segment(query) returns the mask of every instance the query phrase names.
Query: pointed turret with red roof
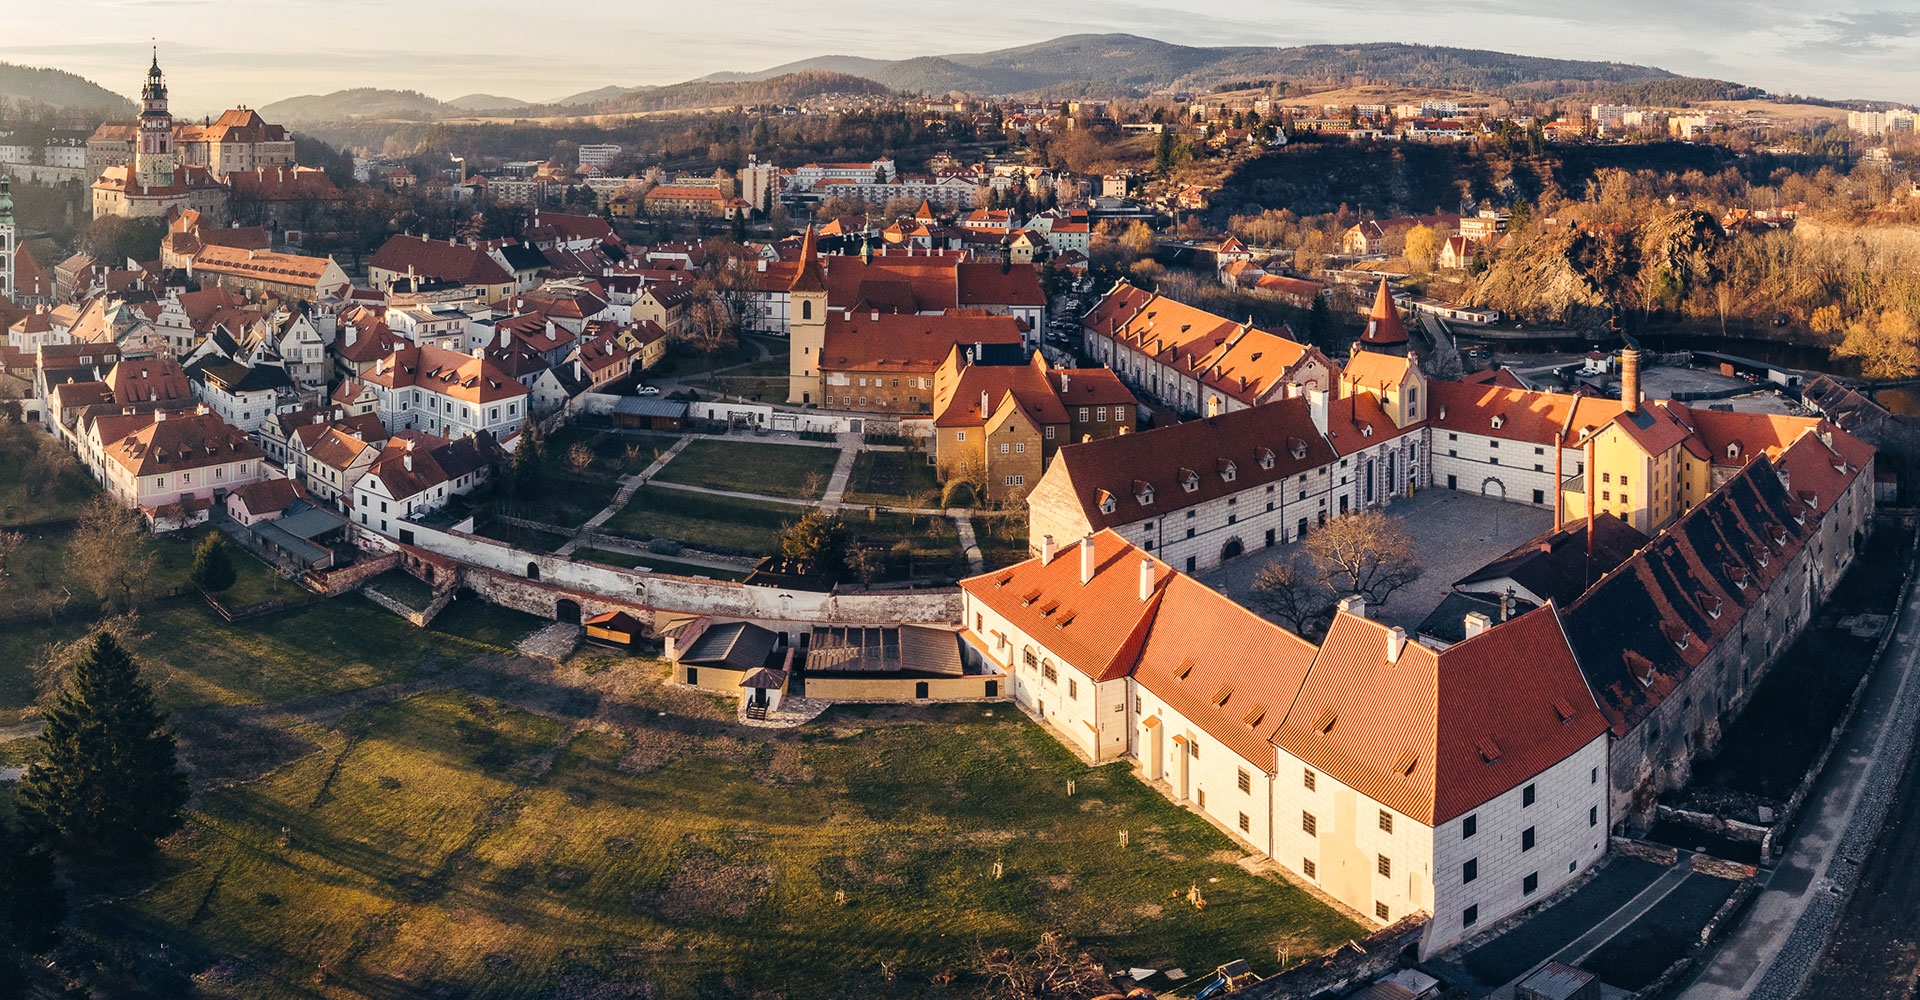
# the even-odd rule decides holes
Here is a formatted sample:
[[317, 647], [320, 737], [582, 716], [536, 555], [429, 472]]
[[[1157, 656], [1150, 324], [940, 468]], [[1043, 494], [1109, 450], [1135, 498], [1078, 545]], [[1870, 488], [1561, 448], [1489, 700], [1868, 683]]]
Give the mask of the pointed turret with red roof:
[[1382, 278], [1374, 304], [1369, 312], [1365, 331], [1360, 338], [1361, 342], [1370, 346], [1389, 347], [1406, 344], [1410, 339], [1386, 280]]
[[789, 288], [789, 292], [822, 293], [826, 291], [825, 279], [819, 260], [813, 227], [809, 224], [803, 238], [801, 253], [801, 267]]

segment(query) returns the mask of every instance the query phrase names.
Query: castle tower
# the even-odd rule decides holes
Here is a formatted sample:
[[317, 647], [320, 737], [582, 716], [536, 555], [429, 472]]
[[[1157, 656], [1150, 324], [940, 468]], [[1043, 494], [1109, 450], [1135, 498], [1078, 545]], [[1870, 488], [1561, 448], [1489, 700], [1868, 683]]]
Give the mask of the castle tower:
[[0, 295], [12, 302], [15, 295], [15, 259], [17, 234], [13, 213], [13, 205], [10, 193], [10, 177], [0, 174]]
[[803, 239], [801, 268], [790, 286], [790, 378], [789, 403], [805, 403], [822, 402], [820, 363], [823, 348], [828, 310], [827, 289], [816, 246], [813, 228], [809, 225]]
[[156, 48], [154, 58], [141, 93], [141, 107], [135, 163], [135, 181], [144, 187], [170, 187], [174, 184], [175, 162], [173, 122], [168, 105], [167, 91], [162, 71], [158, 65]]

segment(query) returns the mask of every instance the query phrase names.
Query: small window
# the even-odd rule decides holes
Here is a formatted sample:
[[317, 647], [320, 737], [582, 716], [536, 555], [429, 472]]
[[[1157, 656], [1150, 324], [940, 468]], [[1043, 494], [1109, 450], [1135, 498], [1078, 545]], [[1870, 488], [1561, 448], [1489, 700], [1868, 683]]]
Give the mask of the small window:
[[1387, 810], [1380, 810], [1378, 820], [1379, 829], [1383, 832], [1392, 833], [1393, 829], [1393, 816], [1391, 812]]
[[1472, 926], [1477, 923], [1478, 915], [1477, 904], [1468, 906], [1463, 910], [1462, 917], [1463, 926]]
[[1308, 812], [1302, 812], [1302, 829], [1304, 833], [1310, 836], [1317, 836], [1317, 821], [1315, 816]]
[[1069, 677], [1068, 686], [1068, 695], [1070, 699], [1077, 700], [1077, 680]]
[[1463, 818], [1461, 827], [1462, 833], [1462, 839], [1468, 839], [1475, 835], [1477, 831], [1477, 814], [1467, 816]]
[[1238, 823], [1239, 829], [1243, 832], [1250, 832], [1250, 818], [1248, 814], [1241, 811], [1238, 815]]
[[1529, 807], [1535, 803], [1536, 799], [1536, 785], [1530, 784], [1523, 788], [1523, 807]]
[[1303, 874], [1309, 878], [1317, 878], [1317, 866], [1314, 860], [1310, 859], [1303, 859], [1302, 870]]
[[1589, 814], [1589, 824], [1591, 828], [1597, 826], [1597, 806], [1595, 807], [1590, 807]]
[[1523, 879], [1523, 895], [1530, 895], [1536, 891], [1538, 887], [1538, 872], [1527, 874]]
[[1477, 857], [1464, 862], [1462, 866], [1462, 884], [1474, 882], [1477, 878]]
[[1376, 869], [1379, 875], [1390, 878], [1392, 874], [1392, 863], [1388, 856], [1382, 854], [1377, 856]]
[[1536, 843], [1536, 835], [1534, 827], [1529, 827], [1522, 832], [1522, 852], [1529, 851], [1535, 847]]
[[1375, 915], [1379, 920], [1384, 921], [1389, 920], [1389, 910], [1388, 905], [1384, 902], [1376, 902], [1375, 907]]
[[1316, 789], [1316, 774], [1311, 768], [1303, 770], [1303, 787], [1310, 792]]
[[1251, 783], [1250, 774], [1244, 769], [1237, 769], [1237, 785], [1240, 791], [1244, 793], [1250, 793], [1251, 787]]

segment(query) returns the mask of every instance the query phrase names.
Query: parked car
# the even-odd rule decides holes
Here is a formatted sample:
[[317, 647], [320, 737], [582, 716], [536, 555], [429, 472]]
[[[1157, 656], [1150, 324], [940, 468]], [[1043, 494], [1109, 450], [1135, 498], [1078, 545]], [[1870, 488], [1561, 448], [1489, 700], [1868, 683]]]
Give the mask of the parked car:
[[639, 387], [636, 394], [639, 396], [654, 396], [659, 394], [660, 390], [657, 386], [648, 386], [644, 385]]

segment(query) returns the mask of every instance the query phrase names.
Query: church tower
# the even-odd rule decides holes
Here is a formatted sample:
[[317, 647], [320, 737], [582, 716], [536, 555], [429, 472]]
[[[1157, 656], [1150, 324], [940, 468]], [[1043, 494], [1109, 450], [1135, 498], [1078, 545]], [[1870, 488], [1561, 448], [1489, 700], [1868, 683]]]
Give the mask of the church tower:
[[169, 110], [167, 92], [162, 71], [157, 64], [157, 48], [141, 95], [141, 107], [135, 163], [135, 182], [144, 187], [168, 188], [175, 183], [175, 162], [173, 121]]
[[790, 302], [790, 380], [789, 403], [823, 403], [820, 365], [828, 312], [827, 289], [816, 246], [813, 228], [809, 226], [803, 239], [801, 268], [789, 288]]
[[13, 213], [13, 205], [10, 193], [10, 177], [0, 174], [0, 295], [12, 302], [15, 298], [15, 262], [17, 233]]

